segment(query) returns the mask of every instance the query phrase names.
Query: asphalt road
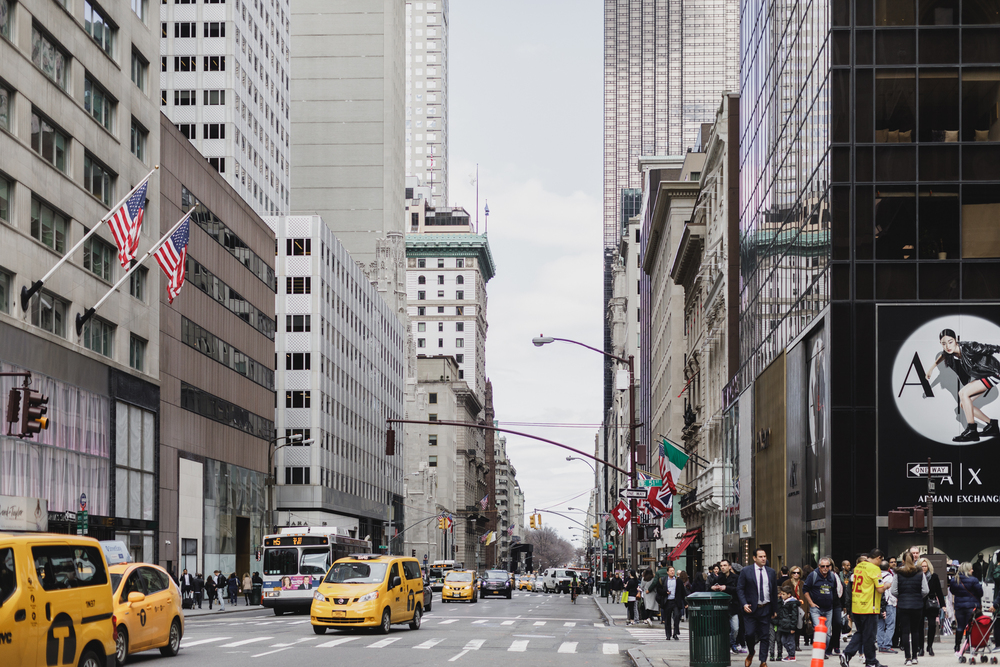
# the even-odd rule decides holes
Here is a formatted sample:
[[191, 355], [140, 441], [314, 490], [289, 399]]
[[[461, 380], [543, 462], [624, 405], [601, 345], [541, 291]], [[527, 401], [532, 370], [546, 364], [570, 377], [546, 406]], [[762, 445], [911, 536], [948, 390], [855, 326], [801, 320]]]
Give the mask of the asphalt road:
[[179, 655], [172, 658], [160, 657], [158, 650], [133, 655], [129, 664], [159, 667], [262, 665], [276, 664], [306, 667], [313, 665], [369, 665], [373, 659], [382, 664], [416, 665], [454, 663], [456, 667], [501, 664], [515, 659], [518, 665], [548, 665], [620, 667], [631, 664], [625, 651], [645, 642], [622, 627], [606, 626], [592, 598], [582, 596], [573, 605], [568, 595], [516, 592], [511, 600], [500, 598], [481, 599], [478, 603], [441, 603], [437, 592], [431, 612], [424, 614], [422, 627], [414, 632], [405, 625], [396, 626], [385, 636], [362, 630], [328, 630], [324, 636], [314, 634], [307, 616], [286, 614], [277, 618], [270, 610], [188, 617]]

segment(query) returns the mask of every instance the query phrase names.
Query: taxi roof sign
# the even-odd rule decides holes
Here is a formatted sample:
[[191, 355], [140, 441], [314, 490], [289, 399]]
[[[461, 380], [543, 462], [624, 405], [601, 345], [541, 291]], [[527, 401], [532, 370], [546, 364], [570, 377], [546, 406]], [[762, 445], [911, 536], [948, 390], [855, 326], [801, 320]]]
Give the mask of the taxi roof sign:
[[100, 541], [101, 548], [104, 551], [105, 557], [109, 566], [124, 563], [129, 563], [133, 562], [131, 554], [123, 541]]
[[377, 560], [387, 557], [379, 554], [369, 553], [359, 553], [357, 554], [350, 554], [346, 557], [355, 560]]

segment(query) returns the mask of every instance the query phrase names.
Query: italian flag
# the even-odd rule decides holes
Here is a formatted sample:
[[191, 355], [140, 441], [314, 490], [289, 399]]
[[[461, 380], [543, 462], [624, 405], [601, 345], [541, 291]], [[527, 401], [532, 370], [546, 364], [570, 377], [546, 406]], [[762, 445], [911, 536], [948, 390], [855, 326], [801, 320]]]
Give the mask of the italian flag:
[[673, 495], [677, 493], [676, 484], [680, 474], [687, 462], [689, 458], [679, 446], [675, 445], [664, 438], [661, 442], [660, 449], [660, 457], [659, 464], [661, 476]]

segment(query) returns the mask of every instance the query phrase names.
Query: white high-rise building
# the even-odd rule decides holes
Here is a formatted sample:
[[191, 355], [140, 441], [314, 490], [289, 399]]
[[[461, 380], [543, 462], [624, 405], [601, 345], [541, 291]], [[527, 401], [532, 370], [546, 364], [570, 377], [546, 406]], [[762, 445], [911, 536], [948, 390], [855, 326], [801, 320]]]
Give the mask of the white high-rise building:
[[435, 206], [448, 205], [448, 62], [449, 0], [416, 1], [408, 0], [406, 4], [406, 175], [418, 177], [420, 183], [431, 188], [431, 204]]
[[289, 0], [206, 0], [197, 3], [192, 0], [159, 3], [160, 27], [160, 108], [260, 216], [288, 213], [290, 201], [290, 17]]

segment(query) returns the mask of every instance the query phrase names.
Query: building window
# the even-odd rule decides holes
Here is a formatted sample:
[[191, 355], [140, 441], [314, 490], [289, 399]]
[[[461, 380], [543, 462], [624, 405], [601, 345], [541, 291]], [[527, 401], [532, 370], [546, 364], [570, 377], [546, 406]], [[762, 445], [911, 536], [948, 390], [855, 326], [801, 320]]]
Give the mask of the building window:
[[[4, 271], [0, 271], [0, 312], [6, 313], [10, 314], [10, 302], [11, 288], [13, 281], [12, 276]], [[5, 0], [0, 0], [1, 3]]]
[[417, 347], [420, 348], [425, 348], [426, 346], [426, 339], [424, 338], [418, 338], [417, 341]]
[[84, 10], [85, 30], [109, 56], [113, 56], [114, 41], [117, 34], [117, 28], [110, 23], [103, 11], [96, 6], [89, 0], [84, 0]]
[[32, 149], [61, 171], [66, 172], [68, 138], [33, 109], [31, 121], [31, 143]]
[[214, 169], [220, 173], [225, 173], [226, 169], [226, 163], [225, 165], [226, 158], [222, 157], [212, 157], [207, 159], [209, 163]]
[[426, 314], [426, 308], [422, 306], [421, 306], [417, 308], [418, 313], [417, 311], [418, 316], [425, 316]]
[[463, 300], [464, 298], [464, 292], [463, 290], [459, 290], [457, 291], [456, 292], [456, 300]]
[[144, 302], [145, 298], [147, 276], [148, 270], [144, 267], [140, 267], [129, 276], [129, 292], [132, 297]]
[[148, 136], [148, 132], [133, 118], [131, 123], [130, 144], [130, 149], [133, 155], [145, 164], [146, 161], [146, 145]]
[[111, 206], [113, 202], [114, 186], [114, 177], [104, 166], [98, 163], [89, 153], [85, 154], [84, 169], [84, 188], [99, 200], [107, 206]]
[[444, 330], [444, 324], [443, 322], [439, 322], [438, 325], [438, 330], [439, 332], [443, 332]]
[[133, 11], [144, 24], [147, 18], [148, 4], [148, 0], [131, 0], [131, 7]]
[[117, 434], [115, 441], [115, 466], [113, 483], [116, 489], [115, 513], [117, 517], [140, 520], [154, 520], [156, 484], [155, 475], [156, 451], [156, 414], [122, 402], [115, 402], [114, 419], [111, 429]]
[[426, 268], [426, 260], [427, 259], [421, 258], [417, 260], [417, 264], [418, 268]]
[[420, 300], [425, 300], [426, 298], [426, 292], [422, 290], [419, 290], [417, 294], [417, 299]]
[[204, 37], [225, 37], [225, 22], [206, 22], [204, 25]]
[[174, 25], [175, 38], [192, 38], [197, 36], [196, 23], [190, 22], [176, 22]]
[[69, 306], [64, 301], [47, 292], [39, 292], [31, 299], [30, 308], [31, 324], [44, 330], [62, 337], [66, 337], [66, 314]]
[[437, 404], [438, 400], [437, 401], [438, 396], [437, 393], [428, 393], [428, 402], [431, 404]]
[[310, 484], [310, 467], [285, 467], [285, 485], [306, 485]]
[[460, 332], [464, 331], [464, 322], [456, 322], [456, 331]]
[[464, 354], [455, 354], [456, 362], [460, 364], [465, 362], [464, 361]]
[[443, 338], [439, 338], [438, 341], [438, 346], [439, 348], [443, 348]]
[[456, 306], [456, 315], [460, 316], [464, 314], [464, 307], [462, 306]]
[[286, 240], [286, 256], [311, 256], [311, 238], [290, 238]]
[[305, 352], [307, 353], [286, 353], [286, 370], [310, 370], [311, 364], [311, 353]]
[[85, 80], [84, 101], [85, 110], [93, 116], [97, 122], [110, 131], [114, 131], [114, 115], [116, 108], [116, 103], [103, 88], [87, 76]]
[[181, 325], [181, 339], [184, 344], [200, 352], [215, 361], [266, 388], [273, 391], [274, 387], [274, 371], [192, 321], [182, 316]]
[[218, 55], [214, 56], [204, 56], [204, 71], [225, 71], [225, 56]]
[[440, 285], [444, 285], [444, 275], [437, 275], [437, 284]]
[[[12, 95], [10, 91], [5, 87], [0, 84], [0, 128], [9, 132], [10, 130], [10, 102]], [[7, 1], [5, 0], [0, 0], [0, 3]]]
[[96, 236], [91, 236], [84, 244], [84, 268], [105, 280], [110, 282], [113, 278], [113, 264], [116, 259], [117, 249]]
[[293, 446], [309, 446], [307, 445], [303, 445], [304, 442], [311, 439], [311, 430], [307, 428], [305, 429], [297, 428], [299, 429], [285, 429], [285, 435], [286, 439], [290, 439], [293, 436], [298, 435], [302, 438], [295, 440], [289, 440]]
[[195, 106], [197, 103], [197, 90], [174, 90], [174, 106]]
[[438, 260], [437, 258], [437, 267], [440, 268], [444, 268], [445, 264], [444, 265], [444, 260], [443, 258], [439, 258]]
[[457, 277], [456, 275], [456, 284], [463, 285], [464, 283], [464, 278], [462, 275], [458, 275]]
[[174, 72], [192, 72], [197, 71], [196, 64], [196, 56], [182, 56], [176, 57], [175, 55], [174, 62]]
[[419, 322], [417, 325], [417, 331], [420, 332], [425, 332], [426, 330], [426, 323], [424, 322]]
[[464, 338], [456, 338], [455, 343], [456, 348], [464, 348]]
[[428, 435], [428, 445], [431, 446], [437, 446], [438, 444], [438, 436], [435, 434], [432, 434]]
[[426, 277], [422, 275], [421, 275], [419, 276], [418, 277], [418, 284], [422, 285], [426, 284]]
[[66, 218], [38, 200], [33, 198], [31, 206], [31, 235], [44, 244], [61, 254], [65, 252], [66, 235], [68, 226]]
[[274, 432], [274, 424], [272, 420], [265, 418], [189, 384], [181, 381], [181, 408], [265, 440], [272, 440]]
[[311, 332], [311, 315], [286, 315], [286, 332]]
[[[161, 72], [167, 72], [167, 57], [162, 55], [161, 60]], [[164, 107], [167, 103], [167, 93], [166, 89], [161, 89], [161, 103]]]
[[440, 298], [444, 298], [445, 294], [443, 290], [439, 290], [438, 292], [437, 290], [437, 297]]
[[211, 124], [203, 124], [203, 139], [225, 139], [225, 123], [213, 123]]
[[459, 378], [460, 380], [464, 379], [464, 370], [459, 370]]
[[286, 395], [285, 404], [286, 408], [310, 408], [311, 404], [310, 391], [286, 391]]
[[147, 342], [131, 333], [130, 337], [129, 358], [129, 366], [134, 369], [140, 372], [144, 372], [144, 359]]
[[61, 49], [55, 45], [54, 41], [32, 26], [32, 62], [48, 77], [64, 90], [68, 89], [69, 56]]
[[444, 307], [442, 306], [438, 306], [437, 309], [437, 313], [439, 314], [443, 314], [444, 312]]
[[311, 294], [311, 277], [286, 277], [286, 294]]
[[137, 52], [133, 50], [131, 54], [131, 79], [140, 91], [145, 92], [148, 70], [148, 62]]
[[84, 324], [82, 335], [84, 347], [107, 357], [112, 357], [113, 339], [114, 327], [110, 324], [93, 316]]
[[196, 124], [177, 124], [176, 126], [182, 135], [191, 140], [197, 139]]
[[12, 187], [11, 182], [0, 176], [0, 221], [10, 223], [10, 201], [12, 193]]
[[205, 90], [203, 103], [207, 106], [221, 105], [225, 105], [225, 90]]
[[12, 8], [13, 0], [0, 0], [0, 36], [10, 40], [13, 33], [13, 10]]
[[428, 416], [428, 420], [433, 422], [438, 420], [438, 416], [437, 413], [430, 413]]
[[464, 268], [464, 259], [462, 258], [457, 258], [456, 261], [456, 268]]
[[430, 455], [428, 458], [428, 465], [431, 467], [437, 467], [437, 458], [439, 458], [435, 455]]

